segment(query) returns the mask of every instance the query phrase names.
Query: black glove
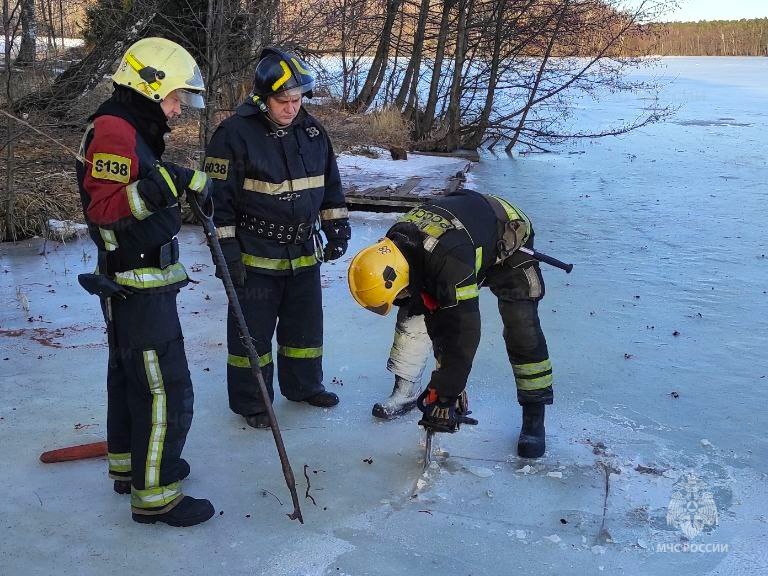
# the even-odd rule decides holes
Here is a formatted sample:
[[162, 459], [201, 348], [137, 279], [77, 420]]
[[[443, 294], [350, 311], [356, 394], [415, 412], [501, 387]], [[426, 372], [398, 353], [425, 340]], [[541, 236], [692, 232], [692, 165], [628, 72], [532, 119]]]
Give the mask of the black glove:
[[327, 242], [324, 248], [323, 257], [324, 261], [330, 261], [335, 260], [343, 256], [348, 247], [348, 242], [351, 237], [351, 229], [347, 218], [337, 218], [332, 220], [323, 221], [321, 226]]
[[324, 248], [323, 255], [324, 261], [330, 261], [335, 260], [344, 255], [348, 247], [348, 240], [343, 238], [338, 238], [336, 239], [329, 239]]
[[178, 191], [179, 195], [186, 191], [190, 191], [196, 194], [199, 206], [205, 206], [210, 199], [212, 192], [212, 184], [210, 179], [206, 173], [202, 171], [187, 168], [171, 163], [164, 163], [165, 167], [171, 175]]
[[178, 187], [173, 173], [158, 163], [137, 183], [137, 191], [144, 201], [149, 211], [154, 212], [165, 207], [172, 206], [178, 203]]
[[[246, 270], [241, 258], [241, 252], [239, 242], [236, 238], [228, 238], [220, 240], [220, 244], [230, 275], [235, 286], [241, 287], [245, 285], [246, 275]], [[216, 277], [222, 279], [223, 275], [218, 265], [215, 272]]]
[[97, 295], [101, 298], [119, 297], [125, 300], [131, 293], [126, 288], [118, 284], [110, 278], [102, 274], [92, 274], [87, 273], [78, 275], [78, 282], [86, 291], [93, 295]]
[[474, 420], [465, 416], [468, 412], [468, 399], [465, 390], [457, 397], [440, 397], [434, 388], [427, 387], [417, 399], [417, 406], [424, 415], [418, 423], [426, 429], [436, 432], [444, 432], [453, 433], [457, 431], [462, 423], [475, 424]]

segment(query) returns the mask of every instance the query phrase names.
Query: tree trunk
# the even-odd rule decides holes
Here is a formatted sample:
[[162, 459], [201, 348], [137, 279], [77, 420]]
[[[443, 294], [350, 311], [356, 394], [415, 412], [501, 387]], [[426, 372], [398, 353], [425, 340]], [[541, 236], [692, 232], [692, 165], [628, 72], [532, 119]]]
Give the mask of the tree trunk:
[[387, 0], [385, 19], [377, 50], [363, 86], [358, 95], [350, 104], [350, 108], [357, 111], [364, 111], [368, 108], [375, 98], [383, 80], [387, 67], [393, 25], [400, 6], [403, 0]]
[[405, 24], [405, 9], [399, 19], [399, 26], [395, 44], [392, 70], [388, 78], [384, 93], [384, 106], [387, 107], [392, 99], [394, 103], [394, 85], [397, 79], [398, 69], [398, 61], [400, 57], [403, 39], [403, 35]]
[[504, 149], [508, 154], [516, 144], [523, 128], [524, 128], [526, 119], [530, 110], [534, 104], [536, 95], [548, 61], [555, 43], [557, 39], [564, 19], [569, 7], [570, 0], [564, 0], [554, 31], [553, 31], [545, 53], [542, 57], [542, 60], [533, 85], [531, 87], [528, 101], [526, 105], [523, 109], [517, 126], [510, 141]]
[[421, 139], [428, 136], [434, 124], [434, 118], [439, 92], [440, 80], [445, 52], [445, 48], [447, 40], [450, 12], [455, 5], [457, 0], [444, 0], [440, 28], [438, 35], [438, 42], [436, 48], [429, 93], [420, 128], [414, 135], [415, 140]]
[[449, 100], [447, 112], [448, 126], [447, 132], [438, 145], [439, 150], [450, 151], [454, 150], [458, 147], [460, 140], [461, 116], [462, 76], [467, 47], [467, 38], [468, 30], [467, 25], [468, 15], [472, 8], [473, 0], [459, 0], [456, 45], [454, 59], [454, 67], [449, 95]]
[[462, 146], [470, 149], [478, 147], [482, 141], [489, 123], [490, 115], [493, 109], [494, 96], [497, 83], [499, 79], [500, 55], [504, 28], [509, 25], [504, 19], [507, 4], [507, 0], [499, 0], [494, 11], [495, 20], [496, 24], [494, 34], [493, 46], [488, 84], [484, 106], [479, 116], [476, 126], [471, 134], [462, 142]]
[[406, 68], [401, 88], [395, 100], [395, 106], [402, 110], [407, 102], [409, 93], [413, 94], [417, 86], [420, 69], [427, 17], [429, 13], [430, 0], [422, 0], [416, 29], [414, 33], [412, 53], [408, 64]]
[[[5, 147], [5, 196], [3, 200], [4, 214], [4, 234], [0, 234], [0, 240], [16, 240], [14, 209], [15, 207], [15, 194], [13, 174], [14, 170], [14, 157], [15, 121], [8, 116], [6, 120], [7, 130], [7, 143]], [[2, 6], [5, 72], [4, 77], [6, 92], [5, 97], [8, 103], [12, 103], [11, 85], [12, 79], [12, 67], [8, 65], [10, 61], [13, 36], [13, 29], [11, 21], [11, 12], [8, 0], [3, 0]]]
[[15, 61], [15, 66], [30, 66], [34, 64], [36, 55], [37, 26], [34, 0], [21, 0], [21, 11], [20, 16], [22, 32], [19, 52]]

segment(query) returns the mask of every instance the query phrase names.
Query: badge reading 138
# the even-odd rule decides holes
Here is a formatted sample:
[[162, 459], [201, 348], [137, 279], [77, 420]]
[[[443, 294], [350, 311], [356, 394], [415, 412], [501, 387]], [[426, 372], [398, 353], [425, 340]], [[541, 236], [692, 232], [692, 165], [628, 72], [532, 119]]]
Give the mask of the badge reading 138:
[[228, 176], [229, 160], [215, 157], [206, 157], [204, 167], [205, 171], [210, 178], [226, 180]]
[[113, 154], [101, 153], [93, 154], [91, 176], [95, 179], [108, 180], [126, 184], [130, 182], [131, 164], [131, 158]]

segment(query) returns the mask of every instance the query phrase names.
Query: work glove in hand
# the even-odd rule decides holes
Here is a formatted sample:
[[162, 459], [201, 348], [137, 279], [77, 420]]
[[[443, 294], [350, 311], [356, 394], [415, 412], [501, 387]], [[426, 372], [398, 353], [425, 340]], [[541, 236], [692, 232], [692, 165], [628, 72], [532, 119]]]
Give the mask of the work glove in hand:
[[348, 247], [348, 240], [343, 238], [338, 238], [336, 239], [329, 239], [324, 248], [323, 255], [324, 261], [330, 261], [335, 260], [344, 255]]
[[[245, 286], [246, 276], [246, 270], [241, 258], [241, 252], [239, 242], [236, 238], [228, 238], [220, 240], [220, 244], [231, 277], [234, 285], [240, 287]], [[222, 279], [223, 274], [217, 265], [215, 273], [216, 277]]]
[[176, 186], [177, 190], [180, 196], [183, 192], [192, 192], [196, 194], [199, 206], [204, 206], [209, 202], [212, 192], [212, 184], [210, 179], [205, 172], [183, 167], [173, 163], [165, 163], [164, 165], [171, 175]]
[[435, 388], [426, 388], [417, 399], [417, 406], [423, 414], [422, 419], [417, 423], [426, 429], [436, 432], [444, 432], [453, 433], [458, 430], [468, 407], [468, 401], [465, 390], [457, 397], [449, 397], [439, 396]]
[[335, 260], [343, 256], [348, 247], [348, 242], [351, 237], [351, 228], [349, 224], [348, 218], [338, 218], [321, 222], [322, 229], [327, 241], [323, 251], [323, 261], [330, 261]]
[[178, 188], [175, 183], [175, 177], [169, 170], [162, 165], [158, 163], [140, 180], [136, 184], [138, 192], [146, 205], [148, 210], [152, 212], [178, 204]]

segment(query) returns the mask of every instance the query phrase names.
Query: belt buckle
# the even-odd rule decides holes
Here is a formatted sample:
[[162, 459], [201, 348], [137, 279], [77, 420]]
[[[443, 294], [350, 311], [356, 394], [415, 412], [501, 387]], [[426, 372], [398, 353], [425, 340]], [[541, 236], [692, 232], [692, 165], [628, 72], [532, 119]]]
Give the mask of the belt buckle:
[[308, 240], [311, 234], [312, 228], [311, 223], [300, 223], [297, 227], [295, 235], [294, 244], [302, 244]]

